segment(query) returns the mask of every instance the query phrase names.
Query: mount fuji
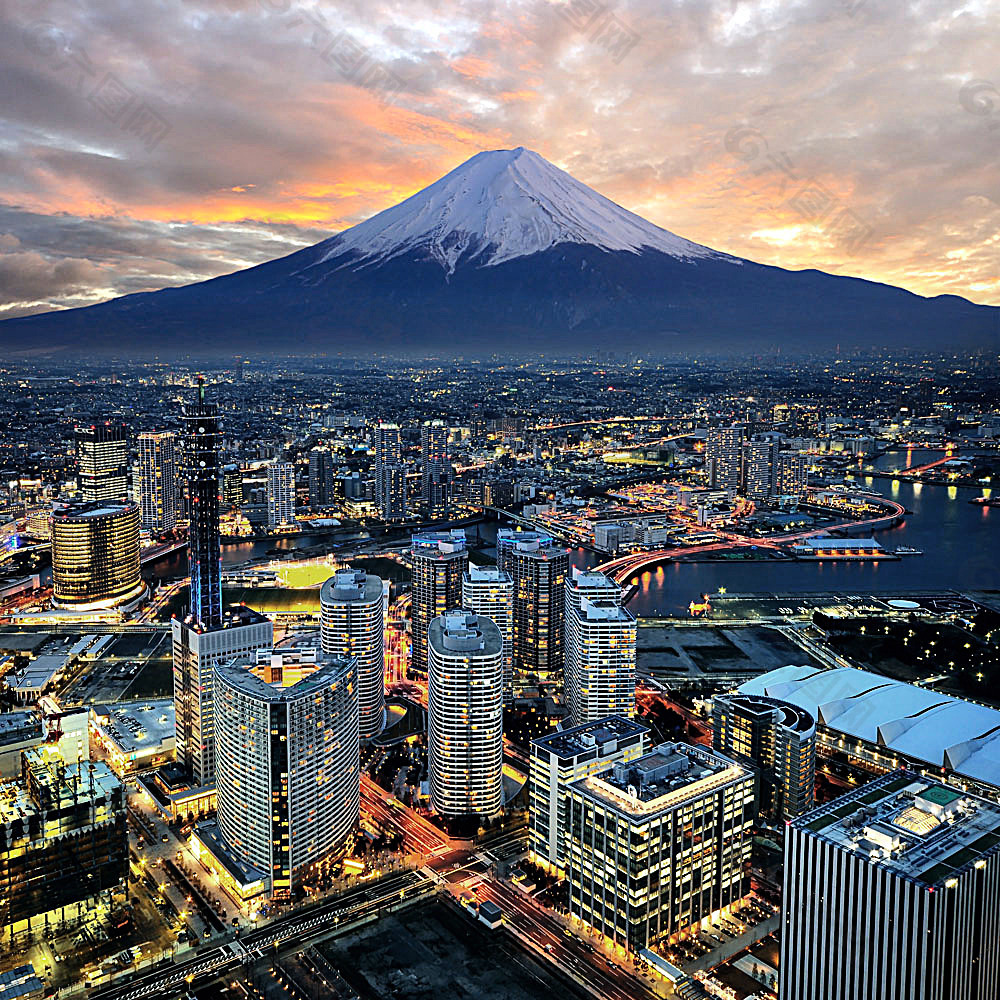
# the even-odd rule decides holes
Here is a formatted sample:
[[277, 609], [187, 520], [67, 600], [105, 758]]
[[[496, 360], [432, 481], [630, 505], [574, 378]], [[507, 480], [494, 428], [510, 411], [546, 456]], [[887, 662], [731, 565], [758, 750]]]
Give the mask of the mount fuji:
[[996, 343], [1000, 310], [954, 296], [922, 297], [892, 286], [810, 270], [794, 272], [741, 259], [686, 240], [620, 207], [530, 150], [483, 151], [408, 199], [318, 244], [261, 265], [192, 285], [129, 295], [93, 306], [14, 319], [0, 323], [0, 345], [134, 355], [268, 353], [511, 355], [539, 352], [568, 356], [592, 349], [636, 351], [656, 356], [684, 352], [747, 353], [781, 349], [792, 354], [844, 349], [977, 348]]

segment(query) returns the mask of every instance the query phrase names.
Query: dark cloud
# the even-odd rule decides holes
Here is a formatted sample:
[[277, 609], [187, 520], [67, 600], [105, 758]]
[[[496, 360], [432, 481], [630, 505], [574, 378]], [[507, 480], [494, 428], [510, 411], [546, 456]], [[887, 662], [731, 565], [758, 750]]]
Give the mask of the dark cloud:
[[[331, 3], [291, 0], [184, 0], [154, 5], [125, 0], [9, 0], [0, 10], [0, 232], [19, 242], [0, 246], [6, 309], [38, 309], [206, 278], [293, 251], [395, 202], [484, 147], [529, 145], [624, 205], [693, 240], [766, 262], [860, 274], [922, 291], [959, 293], [979, 301], [1000, 302], [996, 236], [1000, 228], [1000, 76], [995, 57], [997, 7], [987, 0], [957, 4], [928, 0], [623, 0], [609, 8], [629, 44], [616, 50], [600, 31], [554, 0], [468, 0], [464, 2], [359, 0]], [[832, 217], [856, 219], [865, 239], [846, 242], [834, 225], [804, 216], [795, 199], [813, 184], [829, 195]], [[726, 139], [741, 127], [759, 137], [757, 155], [741, 158]]]

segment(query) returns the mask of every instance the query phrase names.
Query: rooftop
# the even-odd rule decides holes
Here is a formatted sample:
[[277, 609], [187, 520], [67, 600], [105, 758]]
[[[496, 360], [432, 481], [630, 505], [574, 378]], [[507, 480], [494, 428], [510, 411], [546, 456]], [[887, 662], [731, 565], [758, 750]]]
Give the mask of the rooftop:
[[424, 532], [412, 535], [411, 543], [414, 553], [436, 549], [440, 555], [451, 554], [465, 551], [467, 542], [464, 529], [452, 529], [448, 531]]
[[665, 743], [641, 757], [629, 762], [616, 763], [606, 772], [573, 783], [572, 787], [628, 815], [639, 817], [671, 810], [684, 802], [699, 798], [735, 781], [752, 777], [752, 773], [726, 757], [701, 747], [680, 743]]
[[151, 752], [162, 746], [165, 741], [174, 737], [175, 711], [173, 699], [159, 699], [143, 703], [119, 703], [94, 706], [91, 710], [96, 724], [104, 736], [113, 743], [122, 753], [131, 754]]
[[561, 730], [556, 731], [531, 741], [532, 746], [563, 759], [567, 759], [597, 748], [604, 752], [612, 752], [614, 748], [609, 744], [650, 733], [649, 727], [626, 717], [613, 715], [602, 719]]
[[785, 666], [744, 682], [738, 689], [742, 694], [761, 694], [794, 704], [814, 715], [818, 723], [849, 736], [886, 747], [908, 759], [951, 770], [962, 777], [1000, 787], [1000, 711], [856, 668], [821, 669], [810, 666]]
[[138, 510], [138, 505], [132, 501], [128, 501], [121, 503], [109, 503], [105, 501], [88, 501], [74, 500], [72, 501], [59, 501], [53, 505], [52, 516], [58, 519], [89, 519], [106, 517], [116, 515], [125, 511]]
[[382, 601], [383, 593], [382, 581], [379, 577], [368, 574], [364, 569], [340, 569], [322, 585], [320, 598], [322, 603], [341, 602]]
[[310, 695], [335, 682], [355, 660], [321, 652], [317, 649], [260, 649], [251, 656], [241, 656], [230, 662], [216, 665], [214, 674], [230, 686], [262, 701], [269, 702], [291, 701]]
[[502, 571], [494, 566], [477, 566], [473, 565], [465, 572], [464, 577], [471, 582], [484, 583], [494, 583], [511, 582], [511, 577], [506, 571]]
[[495, 654], [501, 651], [503, 646], [503, 639], [499, 629], [493, 621], [484, 616], [479, 616], [461, 611], [453, 611], [432, 619], [428, 628], [428, 643], [435, 650], [447, 654], [459, 652], [480, 653], [485, 656]]
[[898, 875], [931, 887], [938, 887], [1000, 849], [1000, 805], [901, 769], [883, 776], [797, 818], [791, 825]]
[[635, 624], [635, 618], [630, 611], [623, 607], [615, 599], [603, 598], [593, 600], [583, 597], [577, 610], [579, 616], [589, 621], [607, 621], [631, 623]]

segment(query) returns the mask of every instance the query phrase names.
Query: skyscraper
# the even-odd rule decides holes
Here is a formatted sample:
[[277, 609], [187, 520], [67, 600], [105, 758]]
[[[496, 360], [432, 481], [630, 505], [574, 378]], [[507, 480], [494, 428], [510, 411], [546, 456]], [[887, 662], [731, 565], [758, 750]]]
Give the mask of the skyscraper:
[[376, 460], [375, 499], [383, 520], [401, 520], [406, 514], [407, 498], [405, 468], [403, 464], [400, 430], [399, 425], [392, 423], [383, 423], [378, 426], [376, 434]]
[[182, 619], [172, 618], [172, 640], [176, 759], [189, 772], [197, 785], [208, 785], [215, 779], [215, 743], [212, 670], [218, 662], [273, 645], [273, 625], [268, 619], [244, 606], [223, 614], [219, 514], [218, 452], [221, 441], [217, 404], [206, 402], [203, 384], [199, 380], [197, 401], [184, 407], [183, 415], [187, 434], [185, 467], [188, 477], [188, 492], [191, 509], [188, 550], [190, 571], [190, 612]]
[[422, 500], [425, 510], [432, 516], [442, 516], [447, 509], [449, 498], [450, 472], [448, 445], [448, 426], [439, 420], [424, 422], [421, 428], [421, 468]]
[[796, 705], [763, 696], [734, 693], [716, 695], [713, 700], [713, 748], [756, 771], [758, 779], [758, 811], [776, 822], [797, 816], [811, 808], [814, 800], [816, 745], [816, 723], [812, 715]]
[[316, 446], [309, 451], [308, 486], [309, 492], [309, 504], [314, 510], [322, 508], [334, 502], [334, 480], [335, 468], [334, 457], [329, 449]]
[[244, 864], [263, 874], [272, 897], [288, 897], [315, 864], [346, 848], [359, 819], [360, 777], [356, 661], [304, 649], [288, 650], [266, 649], [215, 666], [214, 692], [218, 713], [218, 825], [227, 848]]
[[777, 991], [784, 1000], [814, 1000], [819, 997], [856, 1000], [884, 997], [896, 1000], [992, 1000], [1000, 995], [1000, 805], [907, 771], [898, 769], [794, 819], [785, 829], [782, 948]]
[[169, 432], [143, 432], [138, 437], [139, 467], [139, 494], [143, 529], [155, 534], [170, 531], [176, 526], [177, 514], [177, 474], [175, 450], [175, 435]]
[[267, 466], [268, 525], [272, 529], [295, 524], [295, 468], [293, 463], [276, 461]]
[[500, 630], [503, 640], [504, 701], [512, 699], [513, 582], [507, 573], [494, 567], [483, 567], [471, 566], [462, 576], [462, 607], [473, 614], [485, 616], [494, 622]]
[[121, 503], [73, 501], [54, 505], [51, 518], [51, 544], [53, 583], [53, 604], [61, 608], [89, 611], [126, 607], [136, 603], [147, 591], [140, 572], [140, 515], [138, 505], [130, 501]]
[[570, 608], [571, 623], [566, 632], [574, 637], [566, 661], [565, 681], [566, 700], [573, 725], [580, 725], [612, 715], [631, 716], [635, 710], [636, 661], [636, 621], [633, 615], [616, 600], [581, 597], [578, 605]]
[[776, 440], [765, 438], [743, 441], [743, 464], [742, 468], [741, 493], [748, 498], [754, 500], [767, 500], [775, 495], [777, 458], [779, 445]]
[[453, 611], [431, 620], [428, 636], [428, 770], [432, 808], [448, 818], [473, 815], [492, 816], [501, 810], [503, 803], [503, 742], [502, 727], [503, 695], [502, 638], [496, 625], [485, 617]]
[[806, 493], [808, 482], [808, 459], [806, 455], [793, 452], [782, 452], [777, 455], [778, 465], [776, 476], [776, 494], [780, 496], [801, 496]]
[[455, 529], [450, 531], [421, 533], [412, 537], [411, 562], [411, 669], [422, 677], [427, 671], [427, 631], [432, 619], [462, 605], [462, 577], [468, 568], [469, 560], [464, 531]]
[[124, 424], [107, 422], [88, 426], [77, 426], [75, 430], [79, 494], [83, 501], [121, 503], [128, 500], [128, 444], [127, 431]]
[[705, 451], [705, 465], [710, 485], [714, 488], [731, 490], [735, 493], [740, 488], [740, 475], [744, 429], [740, 424], [729, 427], [714, 428], [709, 431]]
[[544, 532], [501, 529], [497, 532], [497, 567], [508, 573], [514, 582], [513, 648], [512, 653], [514, 684], [545, 682], [553, 679], [564, 667], [564, 588], [569, 569], [569, 554]]
[[206, 402], [203, 382], [199, 378], [196, 402], [184, 406], [183, 417], [186, 432], [185, 453], [185, 473], [187, 477], [190, 512], [188, 551], [191, 581], [190, 592], [191, 614], [194, 621], [205, 628], [217, 627], [222, 621], [221, 567], [221, 546], [219, 524], [219, 453], [221, 438], [217, 404]]
[[357, 693], [359, 705], [359, 726], [361, 739], [370, 739], [383, 729], [385, 700], [384, 624], [383, 583], [380, 578], [363, 570], [341, 569], [323, 584], [321, 591], [321, 642], [324, 653], [357, 660]]

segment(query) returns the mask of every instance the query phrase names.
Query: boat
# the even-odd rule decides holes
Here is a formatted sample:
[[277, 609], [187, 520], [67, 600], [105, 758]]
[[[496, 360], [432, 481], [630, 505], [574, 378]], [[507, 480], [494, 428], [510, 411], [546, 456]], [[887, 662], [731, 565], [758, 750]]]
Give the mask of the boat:
[[971, 504], [979, 506], [996, 507], [1000, 507], [1000, 498], [999, 498], [981, 496], [968, 501]]
[[894, 551], [895, 554], [899, 556], [923, 555], [923, 550], [908, 546], [897, 546]]

